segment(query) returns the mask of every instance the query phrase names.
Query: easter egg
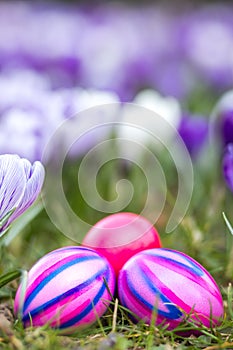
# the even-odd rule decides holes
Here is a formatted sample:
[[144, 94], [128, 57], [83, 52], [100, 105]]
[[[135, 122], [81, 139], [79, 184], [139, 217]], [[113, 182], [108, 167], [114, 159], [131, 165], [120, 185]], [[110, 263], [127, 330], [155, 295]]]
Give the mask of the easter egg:
[[131, 311], [135, 315], [135, 319], [141, 320], [148, 324], [155, 320], [156, 325], [160, 324], [164, 325], [169, 329], [174, 329], [184, 320], [196, 325], [203, 325], [207, 327], [218, 325], [223, 317], [223, 303], [220, 291], [216, 283], [209, 273], [196, 261], [184, 253], [168, 249], [160, 248], [158, 249], [152, 249], [141, 252], [134, 256], [124, 265], [119, 274], [118, 283], [118, 291], [121, 304]]
[[55, 250], [42, 257], [29, 271], [26, 287], [21, 284], [18, 289], [16, 294], [14, 308], [15, 314], [20, 316], [25, 327], [30, 326], [42, 326], [46, 324], [54, 328], [58, 328], [65, 333], [70, 333], [74, 330], [84, 328], [92, 324], [105, 313], [111, 300], [111, 293], [114, 294], [115, 284], [115, 277], [114, 272], [107, 259], [101, 256], [96, 252], [88, 248], [75, 246], [71, 246]]
[[116, 275], [128, 259], [135, 254], [145, 249], [161, 247], [160, 237], [158, 233], [151, 223], [145, 218], [137, 214], [125, 212], [121, 212], [106, 217], [95, 224], [89, 231], [84, 238], [82, 245], [93, 248], [98, 251], [108, 259], [115, 271]]

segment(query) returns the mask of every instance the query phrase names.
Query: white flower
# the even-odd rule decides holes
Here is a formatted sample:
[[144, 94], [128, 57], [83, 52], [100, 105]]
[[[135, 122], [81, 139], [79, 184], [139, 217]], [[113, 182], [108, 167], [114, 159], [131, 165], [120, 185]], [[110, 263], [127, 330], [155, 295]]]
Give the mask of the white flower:
[[[155, 145], [160, 148], [159, 143], [168, 145], [175, 133], [181, 118], [181, 109], [178, 101], [172, 97], [163, 97], [153, 90], [144, 90], [137, 95], [133, 101], [133, 104], [126, 104], [123, 108], [121, 124], [117, 129], [117, 134], [119, 138], [123, 138], [130, 142], [128, 143], [127, 148], [124, 145], [120, 146], [122, 154], [127, 157], [135, 153], [134, 142], [147, 146], [148, 144]], [[126, 125], [128, 124], [131, 124], [135, 126]]]
[[161, 96], [159, 93], [154, 90], [153, 90], [147, 89], [149, 90], [144, 90], [138, 93], [133, 101], [133, 103], [137, 104], [153, 111], [162, 117], [175, 127], [177, 127], [180, 121], [181, 115], [181, 108], [179, 103], [178, 100], [173, 97], [170, 96], [166, 97]]

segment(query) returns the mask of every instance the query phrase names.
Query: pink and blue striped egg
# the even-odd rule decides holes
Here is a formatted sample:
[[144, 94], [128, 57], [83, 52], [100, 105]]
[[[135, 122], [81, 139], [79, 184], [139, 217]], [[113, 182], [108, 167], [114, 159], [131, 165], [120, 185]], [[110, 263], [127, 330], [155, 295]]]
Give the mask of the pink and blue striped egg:
[[16, 293], [14, 308], [15, 314], [19, 315], [25, 327], [30, 326], [42, 326], [47, 324], [51, 327], [59, 329], [62, 333], [71, 333], [76, 330], [84, 328], [89, 326], [105, 313], [111, 300], [115, 287], [115, 274], [107, 259], [103, 257], [98, 253], [91, 249], [83, 247], [71, 246], [55, 250], [42, 257], [29, 271], [25, 289], [22, 282]]
[[118, 283], [118, 292], [121, 304], [133, 313], [135, 320], [141, 320], [148, 324], [155, 320], [156, 326], [160, 324], [166, 326], [168, 330], [175, 329], [180, 323], [185, 321], [194, 325], [194, 327], [203, 325], [209, 327], [219, 325], [224, 314], [222, 297], [218, 286], [215, 281], [206, 269], [196, 261], [187, 255], [178, 251], [162, 248], [156, 248], [143, 251], [135, 255], [124, 265], [119, 274]]

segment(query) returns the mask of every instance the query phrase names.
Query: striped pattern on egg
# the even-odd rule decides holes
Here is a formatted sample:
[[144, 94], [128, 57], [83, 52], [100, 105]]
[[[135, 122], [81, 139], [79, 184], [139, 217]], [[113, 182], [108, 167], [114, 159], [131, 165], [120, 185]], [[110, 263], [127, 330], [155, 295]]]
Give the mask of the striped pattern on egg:
[[[40, 326], [48, 324], [52, 327], [67, 331], [74, 329], [86, 327], [93, 323], [106, 312], [115, 288], [115, 276], [112, 268], [106, 259], [93, 250], [82, 247], [71, 246], [62, 248], [51, 252], [40, 259], [29, 271], [26, 291], [23, 291], [22, 285], [20, 285], [16, 294], [15, 303], [15, 313], [20, 315], [25, 326]], [[23, 297], [23, 302], [20, 301]]]
[[132, 257], [123, 267], [120, 272], [118, 280], [118, 291], [120, 300], [123, 306], [127, 307], [139, 319], [149, 324], [156, 314], [156, 324], [165, 324], [170, 329], [174, 329], [185, 319], [198, 325], [202, 324], [208, 327], [212, 325], [218, 325], [223, 315], [223, 303], [221, 294], [219, 288], [214, 280], [204, 267], [186, 254], [170, 249], [159, 248], [157, 249], [150, 249], [139, 253]]

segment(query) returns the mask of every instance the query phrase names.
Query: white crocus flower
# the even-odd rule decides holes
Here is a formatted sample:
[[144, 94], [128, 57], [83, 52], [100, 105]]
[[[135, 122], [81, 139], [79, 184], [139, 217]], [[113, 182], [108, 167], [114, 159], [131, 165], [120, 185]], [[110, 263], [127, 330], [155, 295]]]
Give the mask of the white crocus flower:
[[166, 97], [161, 96], [159, 93], [154, 90], [148, 89], [149, 90], [144, 90], [138, 93], [135, 98], [133, 102], [134, 103], [151, 110], [158, 114], [166, 120], [172, 125], [175, 127], [177, 127], [180, 121], [181, 117], [181, 108], [179, 103], [177, 99], [173, 97], [170, 96]]
[[[131, 104], [127, 104], [123, 107], [123, 111], [120, 125], [117, 129], [117, 134], [119, 138], [127, 139], [127, 142], [119, 142], [120, 152], [123, 157], [130, 158], [131, 156], [135, 157], [136, 148], [134, 147], [134, 143], [140, 144], [146, 147], [150, 144], [155, 145], [157, 149], [161, 149], [161, 143], [167, 146], [172, 139], [180, 122], [181, 116], [181, 108], [179, 102], [173, 97], [164, 97], [155, 91], [153, 90], [144, 90], [137, 95]], [[134, 127], [129, 125], [127, 124], [134, 124]]]

